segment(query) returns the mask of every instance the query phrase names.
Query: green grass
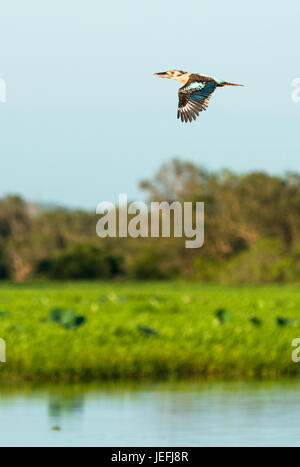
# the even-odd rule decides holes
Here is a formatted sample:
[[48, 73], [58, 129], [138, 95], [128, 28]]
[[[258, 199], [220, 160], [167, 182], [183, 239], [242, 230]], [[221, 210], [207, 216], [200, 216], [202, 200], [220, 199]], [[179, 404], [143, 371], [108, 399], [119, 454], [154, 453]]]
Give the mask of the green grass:
[[[300, 373], [300, 364], [291, 362], [292, 340], [300, 336], [300, 289], [294, 286], [242, 287], [207, 286], [194, 283], [190, 284], [181, 282], [139, 283], [49, 283], [18, 285], [3, 283], [0, 287], [0, 337], [6, 340], [7, 354], [7, 363], [0, 363], [0, 379], [11, 381], [29, 380], [38, 381], [84, 381], [102, 379], [182, 378], [212, 375], [229, 376], [273, 376]], [[85, 317], [85, 322], [78, 327], [67, 328], [58, 322], [51, 320], [51, 311], [55, 308], [73, 310], [76, 315]]]

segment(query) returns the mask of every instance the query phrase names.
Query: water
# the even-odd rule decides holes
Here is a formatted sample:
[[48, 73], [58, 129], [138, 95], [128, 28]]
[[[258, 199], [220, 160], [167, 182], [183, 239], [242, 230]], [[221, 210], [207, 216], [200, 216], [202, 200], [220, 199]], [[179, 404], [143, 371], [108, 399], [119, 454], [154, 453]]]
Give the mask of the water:
[[[231, 382], [216, 381], [193, 383], [187, 382], [181, 383], [121, 385], [84, 386], [62, 387], [0, 387], [0, 417], [1, 425], [0, 446], [264, 446], [300, 446], [300, 381], [281, 381]], [[55, 426], [61, 428], [57, 431], [53, 430]]]

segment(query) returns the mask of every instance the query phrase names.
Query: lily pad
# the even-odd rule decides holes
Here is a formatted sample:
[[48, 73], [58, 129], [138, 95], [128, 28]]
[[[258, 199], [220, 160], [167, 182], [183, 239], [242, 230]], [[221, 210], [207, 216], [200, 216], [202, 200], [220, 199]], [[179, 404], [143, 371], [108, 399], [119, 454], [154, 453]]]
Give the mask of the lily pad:
[[155, 330], [146, 326], [139, 325], [137, 329], [145, 334], [150, 335], [156, 335], [156, 337], [159, 333]]
[[74, 310], [70, 310], [59, 308], [55, 308], [50, 311], [50, 318], [52, 321], [57, 323], [61, 325], [67, 329], [76, 329], [83, 324], [86, 320], [87, 319], [83, 316], [79, 315], [78, 316]]
[[291, 323], [291, 319], [289, 318], [284, 317], [280, 316], [277, 316], [276, 319], [277, 324], [280, 326], [285, 326]]
[[258, 326], [262, 325], [262, 320], [259, 318], [255, 316], [254, 316], [250, 318], [250, 321], [253, 325]]
[[60, 431], [61, 429], [61, 427], [57, 425], [55, 426], [53, 426], [52, 429], [54, 431]]
[[0, 310], [0, 318], [11, 316], [9, 315], [11, 314], [10, 311], [6, 310]]
[[220, 323], [222, 324], [229, 321], [231, 319], [232, 313], [229, 311], [223, 308], [219, 308], [215, 313], [215, 315], [219, 322]]

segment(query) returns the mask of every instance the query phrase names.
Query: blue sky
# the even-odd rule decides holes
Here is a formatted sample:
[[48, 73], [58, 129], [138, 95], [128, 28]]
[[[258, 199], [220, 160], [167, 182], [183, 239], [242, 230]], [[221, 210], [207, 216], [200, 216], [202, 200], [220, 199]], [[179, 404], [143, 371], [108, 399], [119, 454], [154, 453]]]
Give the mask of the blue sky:
[[[51, 201], [70, 206], [79, 206], [94, 209], [101, 200], [116, 201], [120, 192], [126, 192], [131, 199], [143, 199], [144, 193], [138, 190], [138, 180], [152, 176], [162, 163], [175, 156], [215, 169], [226, 167], [238, 171], [261, 169], [274, 173], [290, 170], [299, 171], [300, 141], [300, 103], [296, 104], [291, 99], [293, 78], [300, 77], [300, 47], [299, 32], [300, 4], [298, 0], [241, 2], [233, 0], [211, 2], [190, 0], [188, 4], [174, 0], [130, 1], [65, 0], [2, 0], [0, 21], [0, 77], [7, 81], [7, 104], [0, 104], [0, 138], [1, 172], [0, 196], [6, 193], [19, 193], [31, 200]], [[229, 88], [217, 89], [211, 100], [208, 111], [204, 113], [191, 125], [183, 124], [176, 119], [178, 83], [153, 77], [153, 72], [177, 68], [244, 84], [245, 88]]]

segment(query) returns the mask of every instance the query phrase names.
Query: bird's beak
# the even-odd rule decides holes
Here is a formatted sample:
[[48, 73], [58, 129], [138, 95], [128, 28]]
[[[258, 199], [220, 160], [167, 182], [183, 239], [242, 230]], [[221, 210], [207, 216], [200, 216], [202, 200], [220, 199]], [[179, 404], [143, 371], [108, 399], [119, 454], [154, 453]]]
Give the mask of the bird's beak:
[[154, 73], [154, 77], [155, 76], [163, 78], [168, 78], [169, 76], [168, 72], [157, 72], [159, 73]]

